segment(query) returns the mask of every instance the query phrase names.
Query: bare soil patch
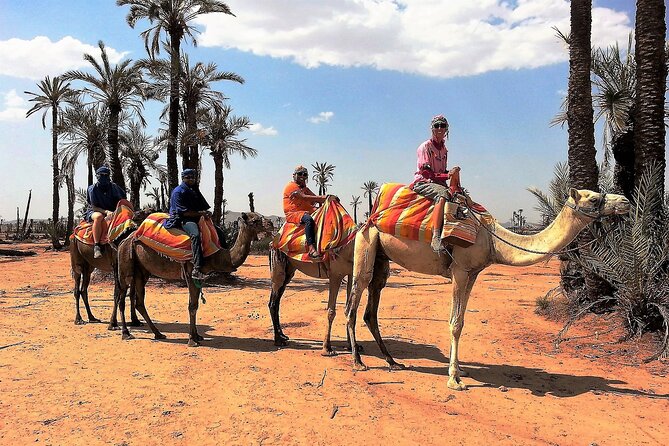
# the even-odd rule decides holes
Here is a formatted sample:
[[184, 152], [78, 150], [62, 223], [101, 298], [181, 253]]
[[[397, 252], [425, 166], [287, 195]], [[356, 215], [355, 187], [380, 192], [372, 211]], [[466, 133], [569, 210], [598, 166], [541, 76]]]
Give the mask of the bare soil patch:
[[[468, 306], [459, 358], [471, 376], [464, 379], [470, 390], [456, 393], [446, 387], [448, 371], [450, 298], [452, 286], [443, 280], [408, 272], [392, 264], [392, 274], [381, 300], [380, 327], [392, 354], [409, 368], [391, 373], [359, 314], [358, 332], [369, 372], [353, 372], [350, 355], [343, 351], [345, 341], [344, 296], [342, 291], [333, 331], [334, 346], [341, 353], [334, 357], [320, 356], [321, 341], [325, 332], [327, 283], [298, 274], [282, 299], [281, 317], [291, 345], [282, 349], [274, 346], [268, 308], [269, 276], [266, 256], [251, 256], [228, 285], [204, 288], [206, 301], [198, 313], [199, 332], [206, 337], [202, 347], [187, 348], [188, 313], [186, 288], [150, 281], [147, 291], [147, 305], [151, 316], [168, 338], [156, 342], [146, 327], [131, 329], [136, 339], [123, 342], [119, 331], [107, 331], [106, 323], [75, 326], [68, 252], [45, 251], [45, 246], [26, 244], [7, 248], [36, 251], [38, 256], [26, 258], [0, 257], [0, 445], [154, 445], [311, 444], [532, 445], [665, 445], [669, 430], [666, 420], [669, 412], [669, 365], [665, 362], [641, 363], [651, 352], [647, 342], [616, 343], [621, 334], [600, 317], [589, 316], [572, 327], [567, 336], [573, 338], [556, 349], [553, 342], [562, 324], [535, 314], [536, 300], [559, 283], [557, 262], [523, 268], [493, 266], [480, 275]], [[104, 277], [90, 285], [90, 299], [95, 316], [108, 322], [112, 304], [112, 283]]]

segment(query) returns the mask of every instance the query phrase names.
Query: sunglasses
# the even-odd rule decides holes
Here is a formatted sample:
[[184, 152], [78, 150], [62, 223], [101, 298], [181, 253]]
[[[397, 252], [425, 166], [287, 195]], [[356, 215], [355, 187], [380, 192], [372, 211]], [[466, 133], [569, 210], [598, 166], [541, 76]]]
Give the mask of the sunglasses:
[[448, 128], [448, 124], [442, 123], [438, 123], [433, 125], [433, 128], [438, 129], [446, 129]]
[[295, 175], [299, 177], [306, 177], [304, 178], [308, 177], [308, 173], [296, 173]]

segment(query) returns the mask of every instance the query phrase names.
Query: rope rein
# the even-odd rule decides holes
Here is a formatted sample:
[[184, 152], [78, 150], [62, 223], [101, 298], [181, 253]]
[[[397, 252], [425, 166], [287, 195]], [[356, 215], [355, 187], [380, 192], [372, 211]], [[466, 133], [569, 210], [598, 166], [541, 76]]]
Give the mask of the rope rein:
[[[504, 243], [519, 250], [534, 254], [547, 255], [557, 255], [564, 254], [578, 250], [591, 245], [598, 241], [596, 238], [582, 245], [573, 248], [556, 251], [538, 251], [529, 249], [522, 247], [502, 238], [486, 226], [476, 214], [482, 215], [482, 213], [476, 211], [470, 207], [465, 199], [465, 205], [477, 221], [483, 227], [493, 236]], [[590, 218], [597, 219], [600, 217], [600, 211], [605, 202], [606, 193], [602, 195], [597, 205], [589, 208], [581, 207], [577, 205], [573, 205], [567, 201], [564, 205], [571, 208], [576, 212], [586, 216]], [[604, 234], [605, 235], [611, 232], [611, 230]]]

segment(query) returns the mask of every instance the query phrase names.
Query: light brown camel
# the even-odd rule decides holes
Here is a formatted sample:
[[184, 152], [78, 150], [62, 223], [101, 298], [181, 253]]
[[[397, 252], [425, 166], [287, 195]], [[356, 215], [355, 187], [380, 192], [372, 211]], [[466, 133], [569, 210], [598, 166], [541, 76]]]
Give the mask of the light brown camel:
[[[451, 340], [448, 387], [457, 390], [467, 389], [461, 378], [463, 372], [460, 368], [458, 356], [458, 343], [464, 324], [464, 317], [468, 300], [478, 274], [493, 263], [515, 266], [527, 266], [549, 258], [553, 252], [563, 249], [590, 223], [599, 217], [629, 213], [630, 204], [624, 196], [611, 194], [606, 195], [586, 190], [571, 189], [569, 198], [560, 213], [550, 225], [538, 234], [526, 236], [516, 234], [495, 223], [479, 230], [475, 243], [467, 248], [457, 247], [453, 248], [452, 277], [454, 281], [450, 322]], [[357, 233], [355, 245], [353, 281], [351, 299], [346, 309], [348, 333], [350, 337], [354, 367], [366, 370], [356, 346], [355, 330], [356, 316], [363, 290], [369, 286], [369, 300], [364, 319], [391, 368], [405, 368], [391, 357], [379, 332], [377, 316], [381, 289], [387, 277], [389, 259], [411, 271], [447, 277], [448, 272], [438, 254], [434, 253], [429, 244], [400, 238], [381, 232], [373, 225]]]
[[[165, 339], [164, 335], [159, 331], [150, 318], [145, 307], [145, 285], [150, 276], [176, 280], [185, 278], [189, 291], [189, 303], [188, 307], [190, 319], [189, 339], [188, 346], [198, 346], [203, 337], [198, 334], [196, 326], [196, 318], [200, 290], [191, 278], [192, 266], [191, 261], [183, 264], [165, 257], [130, 236], [119, 245], [119, 310], [121, 314], [122, 332], [122, 339], [133, 339], [126, 325], [124, 310], [125, 295], [130, 285], [134, 283], [136, 301], [135, 306], [153, 332], [156, 339]], [[206, 274], [214, 272], [233, 272], [245, 261], [249, 253], [251, 242], [257, 239], [258, 233], [271, 233], [273, 229], [272, 222], [256, 212], [243, 213], [238, 221], [239, 225], [239, 232], [232, 250], [222, 249], [214, 254], [203, 259], [202, 272]]]
[[316, 278], [329, 278], [328, 323], [322, 347], [322, 355], [331, 356], [335, 354], [331, 344], [331, 332], [332, 324], [336, 314], [336, 303], [339, 290], [343, 279], [347, 276], [347, 301], [351, 290], [351, 279], [353, 268], [354, 241], [351, 241], [336, 255], [334, 259], [319, 263], [299, 261], [289, 257], [285, 253], [271, 248], [270, 255], [271, 289], [269, 304], [269, 309], [272, 320], [274, 332], [274, 344], [278, 346], [286, 346], [289, 339], [282, 331], [279, 314], [281, 297], [297, 270], [308, 276]]
[[[96, 269], [109, 273], [114, 272], [114, 306], [108, 329], [112, 330], [118, 328], [116, 317], [116, 307], [118, 292], [117, 276], [116, 272], [117, 256], [117, 252], [116, 247], [112, 244], [105, 245], [102, 257], [95, 259], [93, 253], [93, 246], [80, 242], [77, 238], [72, 238], [70, 245], [70, 250], [71, 268], [74, 285], [73, 291], [76, 305], [76, 312], [74, 324], [78, 325], [85, 324], [80, 313], [80, 297], [83, 301], [88, 315], [89, 322], [101, 322], [99, 319], [95, 318], [90, 309], [88, 298], [88, 289], [92, 272]], [[134, 299], [131, 299], [131, 326], [141, 326], [142, 324], [137, 317], [134, 304]]]

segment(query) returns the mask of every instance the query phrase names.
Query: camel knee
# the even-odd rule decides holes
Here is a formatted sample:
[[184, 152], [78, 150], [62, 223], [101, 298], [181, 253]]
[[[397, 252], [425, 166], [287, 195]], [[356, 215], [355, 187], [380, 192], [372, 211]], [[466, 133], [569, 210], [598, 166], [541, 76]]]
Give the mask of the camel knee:
[[328, 308], [327, 312], [328, 314], [328, 319], [330, 323], [335, 319], [336, 315], [336, 310], [332, 308]]
[[459, 338], [463, 329], [464, 325], [464, 321], [458, 321], [450, 324], [450, 329], [452, 337], [457, 338]]

